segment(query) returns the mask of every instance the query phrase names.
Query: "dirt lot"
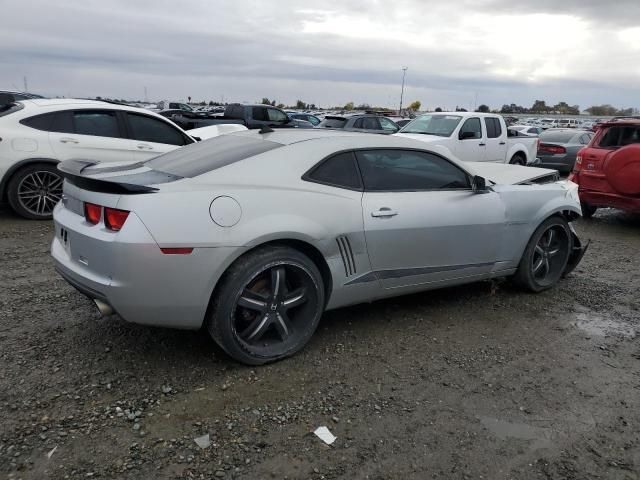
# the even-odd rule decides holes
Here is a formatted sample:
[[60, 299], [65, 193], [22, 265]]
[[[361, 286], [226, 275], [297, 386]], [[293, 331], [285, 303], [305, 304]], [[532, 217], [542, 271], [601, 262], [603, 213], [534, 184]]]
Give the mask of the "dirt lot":
[[[482, 283], [359, 306], [326, 314], [314, 339], [300, 355], [274, 365], [252, 369], [241, 366], [216, 353], [205, 334], [148, 328], [129, 324], [115, 317], [100, 320], [92, 304], [55, 275], [48, 253], [52, 224], [22, 221], [5, 210], [0, 214], [0, 477], [13, 479], [76, 478], [172, 479], [177, 478], [400, 479], [640, 479], [640, 218], [606, 211], [576, 225], [580, 235], [594, 242], [579, 269], [554, 290], [540, 295], [523, 294], [506, 284]], [[309, 432], [324, 424], [339, 438], [330, 448]], [[212, 445], [202, 450], [193, 439], [209, 433]]]

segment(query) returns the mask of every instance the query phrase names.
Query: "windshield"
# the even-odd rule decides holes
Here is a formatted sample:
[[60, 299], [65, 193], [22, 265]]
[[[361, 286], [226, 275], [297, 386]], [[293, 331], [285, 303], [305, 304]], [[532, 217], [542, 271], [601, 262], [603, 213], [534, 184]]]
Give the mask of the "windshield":
[[402, 133], [406, 133], [425, 134], [446, 137], [450, 137], [460, 122], [462, 117], [454, 115], [422, 115], [409, 123], [399, 131]]

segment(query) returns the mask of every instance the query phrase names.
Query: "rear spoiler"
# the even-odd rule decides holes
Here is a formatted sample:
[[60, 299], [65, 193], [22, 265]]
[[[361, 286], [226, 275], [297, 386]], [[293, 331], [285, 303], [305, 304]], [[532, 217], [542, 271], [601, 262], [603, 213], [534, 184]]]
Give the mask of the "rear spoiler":
[[120, 182], [116, 182], [105, 179], [101, 179], [83, 176], [82, 171], [86, 168], [98, 164], [99, 162], [84, 160], [77, 160], [73, 159], [64, 161], [58, 164], [57, 168], [62, 174], [66, 181], [80, 188], [94, 192], [118, 194], [140, 194], [156, 192], [158, 189], [144, 185], [140, 185]]

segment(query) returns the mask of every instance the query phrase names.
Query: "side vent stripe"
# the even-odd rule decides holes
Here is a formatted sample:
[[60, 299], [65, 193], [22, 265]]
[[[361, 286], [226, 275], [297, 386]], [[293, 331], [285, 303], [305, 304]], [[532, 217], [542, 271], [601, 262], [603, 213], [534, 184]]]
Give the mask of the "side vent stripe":
[[345, 276], [349, 277], [356, 273], [355, 257], [354, 257], [352, 248], [348, 237], [344, 236], [341, 236], [336, 238], [337, 243], [343, 263], [345, 271]]
[[338, 245], [342, 259], [344, 268], [345, 270], [345, 276], [350, 276], [348, 271], [347, 262], [345, 258], [345, 254], [343, 250], [343, 247], [340, 241], [340, 238], [337, 238], [336, 241]]

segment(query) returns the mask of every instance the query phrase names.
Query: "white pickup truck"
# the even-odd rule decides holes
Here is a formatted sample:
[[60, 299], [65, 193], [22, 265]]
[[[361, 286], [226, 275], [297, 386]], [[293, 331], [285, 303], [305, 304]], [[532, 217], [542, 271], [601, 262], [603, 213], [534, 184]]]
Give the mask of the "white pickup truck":
[[402, 128], [396, 135], [447, 147], [455, 156], [464, 161], [507, 163], [519, 165], [534, 165], [540, 162], [537, 159], [538, 137], [518, 136], [517, 132], [509, 130], [503, 118], [498, 115], [473, 112], [444, 112], [426, 114], [419, 116]]

